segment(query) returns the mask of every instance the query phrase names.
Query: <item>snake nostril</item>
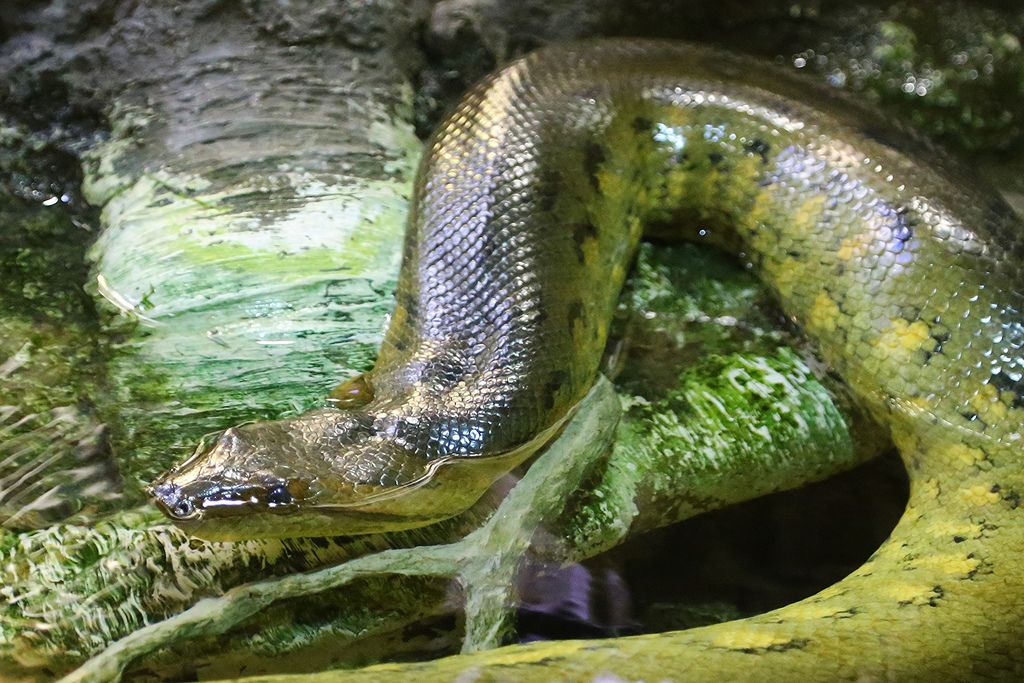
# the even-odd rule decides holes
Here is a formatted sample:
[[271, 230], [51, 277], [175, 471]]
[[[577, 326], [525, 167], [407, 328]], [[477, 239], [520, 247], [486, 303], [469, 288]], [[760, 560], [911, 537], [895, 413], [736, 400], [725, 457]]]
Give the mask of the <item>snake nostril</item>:
[[150, 494], [159, 500], [165, 501], [178, 495], [179, 487], [173, 484], [167, 483], [164, 483], [149, 487]]
[[183, 494], [181, 487], [167, 482], [156, 486], [151, 489], [152, 494], [158, 504], [170, 518], [178, 520], [186, 519], [194, 515], [196, 510], [194, 502]]

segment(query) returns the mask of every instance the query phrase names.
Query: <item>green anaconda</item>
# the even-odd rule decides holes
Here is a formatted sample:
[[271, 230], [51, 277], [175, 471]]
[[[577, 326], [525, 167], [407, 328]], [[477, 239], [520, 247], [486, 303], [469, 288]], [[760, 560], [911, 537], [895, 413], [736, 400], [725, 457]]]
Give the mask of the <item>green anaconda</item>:
[[889, 433], [903, 456], [912, 483], [908, 508], [888, 541], [854, 574], [809, 599], [751, 619], [689, 631], [606, 641], [535, 644], [396, 669], [376, 667], [365, 675], [421, 675], [544, 680], [612, 675], [627, 680], [960, 680], [1024, 676], [1024, 507], [1024, 229], [1007, 205], [954, 163], [859, 107], [757, 63], [692, 46], [636, 41], [604, 41], [546, 48], [519, 60], [475, 86], [430, 139], [416, 184], [393, 317], [374, 369], [334, 391], [334, 405], [292, 419], [244, 424], [221, 433], [153, 487], [158, 501], [172, 519], [201, 536], [216, 539], [376, 532], [428, 524], [466, 509], [499, 476], [537, 450], [559, 429], [597, 377], [616, 301], [645, 225], [730, 248], [772, 288], [781, 304]]

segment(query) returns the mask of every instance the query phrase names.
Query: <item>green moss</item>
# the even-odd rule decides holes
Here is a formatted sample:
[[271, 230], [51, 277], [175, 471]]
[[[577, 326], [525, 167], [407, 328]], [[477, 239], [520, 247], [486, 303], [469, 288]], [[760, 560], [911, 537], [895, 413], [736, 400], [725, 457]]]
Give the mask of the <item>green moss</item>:
[[93, 411], [92, 397], [102, 393], [104, 349], [91, 300], [82, 289], [88, 271], [82, 255], [92, 235], [89, 214], [69, 207], [76, 202], [72, 192], [59, 189], [68, 179], [59, 177], [61, 155], [54, 152], [45, 138], [8, 126], [0, 135], [0, 283], [0, 483], [0, 520], [7, 528], [20, 529], [42, 526], [72, 515], [106, 508], [116, 492], [116, 477], [105, 452], [102, 429]]
[[795, 67], [820, 73], [833, 86], [859, 92], [886, 108], [902, 121], [956, 149], [981, 152], [1019, 149], [1024, 139], [1024, 122], [1019, 104], [1024, 96], [1024, 56], [1019, 39], [1024, 33], [1024, 13], [1017, 9], [1000, 9], [955, 2], [926, 3], [898, 2], [884, 8], [867, 6], [844, 8], [830, 13], [827, 22], [819, 22], [804, 41], [808, 48], [791, 53], [790, 60]]
[[390, 132], [377, 123], [373, 133], [390, 144], [388, 177], [325, 176], [287, 170], [218, 176], [216, 181], [163, 169], [134, 176], [117, 174], [128, 167], [124, 142], [117, 138], [92, 152], [86, 186], [93, 200], [103, 200], [104, 231], [90, 252], [94, 264], [89, 288], [104, 301], [104, 326], [119, 340], [110, 362], [112, 393], [102, 409], [113, 427], [113, 444], [122, 457], [130, 500], [142, 500], [141, 487], [187, 454], [201, 435], [244, 420], [300, 413], [319, 403], [334, 384], [371, 366], [381, 336], [397, 274], [409, 184], [416, 155], [407, 130], [397, 121]]

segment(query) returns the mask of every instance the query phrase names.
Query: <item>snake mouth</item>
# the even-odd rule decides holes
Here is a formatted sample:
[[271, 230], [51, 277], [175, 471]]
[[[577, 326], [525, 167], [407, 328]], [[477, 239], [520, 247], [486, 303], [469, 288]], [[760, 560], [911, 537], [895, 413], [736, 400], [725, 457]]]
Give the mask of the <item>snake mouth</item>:
[[231, 485], [206, 479], [180, 482], [165, 478], [148, 488], [156, 504], [174, 524], [201, 538], [212, 541], [234, 541], [243, 539], [351, 535], [378, 533], [421, 527], [436, 523], [465, 511], [476, 502], [496, 479], [522, 459], [522, 453], [516, 452], [511, 462], [506, 455], [481, 461], [471, 458], [446, 460], [429, 469], [431, 475], [416, 479], [409, 485], [352, 500], [329, 502], [316, 501], [316, 496], [291, 497], [275, 482], [260, 485], [251, 483]]
[[216, 497], [196, 498], [190, 490], [196, 483], [181, 486], [168, 482], [152, 485], [148, 490], [158, 508], [175, 524], [195, 536], [212, 541], [234, 541], [240, 539], [337, 536], [340, 528], [347, 534], [365, 534], [419, 527], [440, 521], [453, 513], [416, 515], [406, 512], [394, 514], [378, 509], [362, 509], [340, 506], [300, 505], [296, 503], [270, 502], [256, 496], [254, 487], [250, 487], [247, 495], [240, 490]]
[[288, 514], [298, 510], [299, 506], [285, 482], [275, 483], [268, 485], [246, 485], [228, 486], [200, 480], [182, 486], [169, 482], [158, 483], [147, 489], [159, 508], [175, 523], [198, 522], [206, 516], [226, 517], [250, 513], [255, 510], [271, 512], [277, 514]]

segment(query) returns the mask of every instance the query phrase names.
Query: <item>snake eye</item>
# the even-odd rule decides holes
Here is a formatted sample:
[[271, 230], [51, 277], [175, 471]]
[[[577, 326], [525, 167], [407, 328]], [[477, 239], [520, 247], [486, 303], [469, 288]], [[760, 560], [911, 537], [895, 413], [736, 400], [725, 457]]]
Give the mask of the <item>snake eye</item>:
[[290, 505], [293, 501], [293, 497], [285, 484], [278, 484], [268, 490], [266, 498], [267, 503], [271, 506], [283, 506]]
[[172, 514], [179, 518], [186, 518], [192, 515], [195, 510], [194, 504], [187, 498], [184, 497], [177, 501], [171, 509]]

